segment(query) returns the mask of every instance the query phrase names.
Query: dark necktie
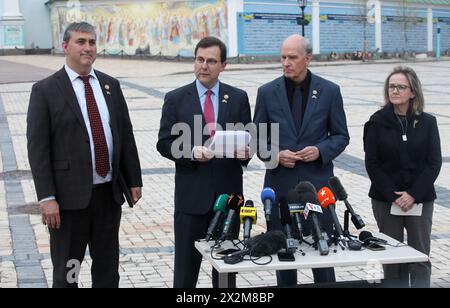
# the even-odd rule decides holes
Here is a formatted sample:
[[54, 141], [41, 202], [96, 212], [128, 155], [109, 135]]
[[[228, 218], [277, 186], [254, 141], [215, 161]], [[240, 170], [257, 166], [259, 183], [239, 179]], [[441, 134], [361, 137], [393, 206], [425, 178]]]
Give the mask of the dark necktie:
[[294, 89], [293, 99], [292, 104], [292, 114], [295, 125], [297, 132], [298, 133], [299, 133], [301, 128], [302, 122], [302, 93], [301, 88], [297, 86]]
[[110, 169], [109, 154], [108, 148], [103, 127], [102, 122], [98, 108], [93, 91], [89, 81], [90, 76], [80, 76], [84, 84], [86, 102], [88, 114], [94, 146], [96, 169], [97, 174], [104, 178], [106, 177]]
[[215, 116], [214, 109], [211, 96], [213, 91], [209, 90], [208, 89], [207, 94], [204, 106], [204, 116], [206, 124], [210, 133], [210, 136], [213, 137], [215, 133]]

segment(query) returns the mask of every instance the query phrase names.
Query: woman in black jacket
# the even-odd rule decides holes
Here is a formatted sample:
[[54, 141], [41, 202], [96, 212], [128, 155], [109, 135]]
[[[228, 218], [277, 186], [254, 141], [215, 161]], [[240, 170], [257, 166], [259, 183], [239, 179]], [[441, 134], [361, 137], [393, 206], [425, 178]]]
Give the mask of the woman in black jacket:
[[[430, 254], [431, 231], [434, 202], [436, 198], [434, 183], [440, 171], [442, 160], [439, 135], [436, 118], [424, 112], [424, 101], [421, 84], [416, 74], [410, 67], [396, 67], [385, 81], [384, 92], [385, 106], [374, 114], [364, 126], [364, 142], [366, 170], [371, 181], [369, 196], [372, 200], [372, 206], [376, 221], [381, 232], [401, 242], [404, 242], [404, 229], [406, 229], [408, 245], [428, 255]], [[385, 279], [394, 282], [396, 286], [408, 287], [409, 283], [414, 287], [430, 287], [431, 266], [430, 262], [399, 265], [390, 265], [384, 266]], [[421, 212], [419, 204], [423, 204]]]

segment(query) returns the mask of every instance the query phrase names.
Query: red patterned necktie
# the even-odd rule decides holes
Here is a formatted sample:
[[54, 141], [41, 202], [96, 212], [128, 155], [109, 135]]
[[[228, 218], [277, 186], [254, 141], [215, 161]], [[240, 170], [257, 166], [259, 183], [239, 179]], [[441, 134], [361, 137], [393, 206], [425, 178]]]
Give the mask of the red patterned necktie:
[[100, 115], [93, 91], [89, 81], [90, 76], [80, 76], [84, 84], [85, 93], [87, 109], [89, 118], [94, 145], [95, 160], [96, 166], [96, 171], [101, 177], [105, 178], [110, 170], [109, 153], [104, 131]]
[[210, 133], [210, 136], [213, 137], [215, 133], [215, 116], [214, 109], [211, 97], [213, 91], [209, 90], [208, 89], [207, 94], [204, 106], [204, 116], [206, 124]]

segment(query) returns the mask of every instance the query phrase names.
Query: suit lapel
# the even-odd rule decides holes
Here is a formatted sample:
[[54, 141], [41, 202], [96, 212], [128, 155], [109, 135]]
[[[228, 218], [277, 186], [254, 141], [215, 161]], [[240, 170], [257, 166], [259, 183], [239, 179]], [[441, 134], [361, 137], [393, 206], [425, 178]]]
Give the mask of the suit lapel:
[[285, 117], [289, 123], [289, 124], [294, 135], [297, 135], [297, 131], [295, 127], [295, 124], [293, 119], [291, 110], [289, 105], [288, 96], [287, 98], [286, 84], [284, 78], [285, 77], [280, 77], [277, 82], [277, 83], [275, 91], [278, 98], [277, 102], [280, 102], [282, 108], [285, 114]]
[[298, 136], [299, 136], [300, 138], [307, 128], [309, 123], [314, 115], [317, 107], [320, 102], [320, 99], [321, 85], [318, 78], [313, 74], [311, 74], [311, 83], [309, 91], [307, 98], [308, 100], [306, 108], [304, 117], [303, 118], [302, 124], [300, 132]]
[[220, 82], [218, 97], [218, 104], [219, 108], [218, 119], [218, 124], [220, 124], [223, 130], [225, 130], [228, 117], [228, 113], [229, 109], [228, 105], [232, 102], [229, 102], [232, 98], [228, 90], [229, 90], [227, 86], [225, 84], [221, 83]]
[[85, 122], [75, 93], [71, 82], [64, 68], [58, 72], [57, 79], [57, 84], [61, 90], [62, 96], [66, 102], [70, 107], [74, 113], [76, 117], [87, 134], [88, 134]]

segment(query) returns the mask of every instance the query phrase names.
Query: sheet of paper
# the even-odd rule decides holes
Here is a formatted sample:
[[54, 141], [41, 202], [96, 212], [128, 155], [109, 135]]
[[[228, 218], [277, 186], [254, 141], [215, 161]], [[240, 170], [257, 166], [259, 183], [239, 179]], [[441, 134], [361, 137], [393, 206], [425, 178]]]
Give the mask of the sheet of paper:
[[216, 157], [221, 158], [234, 158], [235, 152], [238, 151], [244, 151], [246, 147], [250, 144], [251, 136], [248, 132], [244, 131], [216, 131], [215, 135], [209, 149], [214, 153]]
[[408, 211], [406, 212], [402, 211], [400, 207], [397, 205], [393, 203], [391, 206], [391, 209], [390, 214], [396, 216], [422, 216], [422, 212], [423, 204], [414, 204], [412, 208]]

